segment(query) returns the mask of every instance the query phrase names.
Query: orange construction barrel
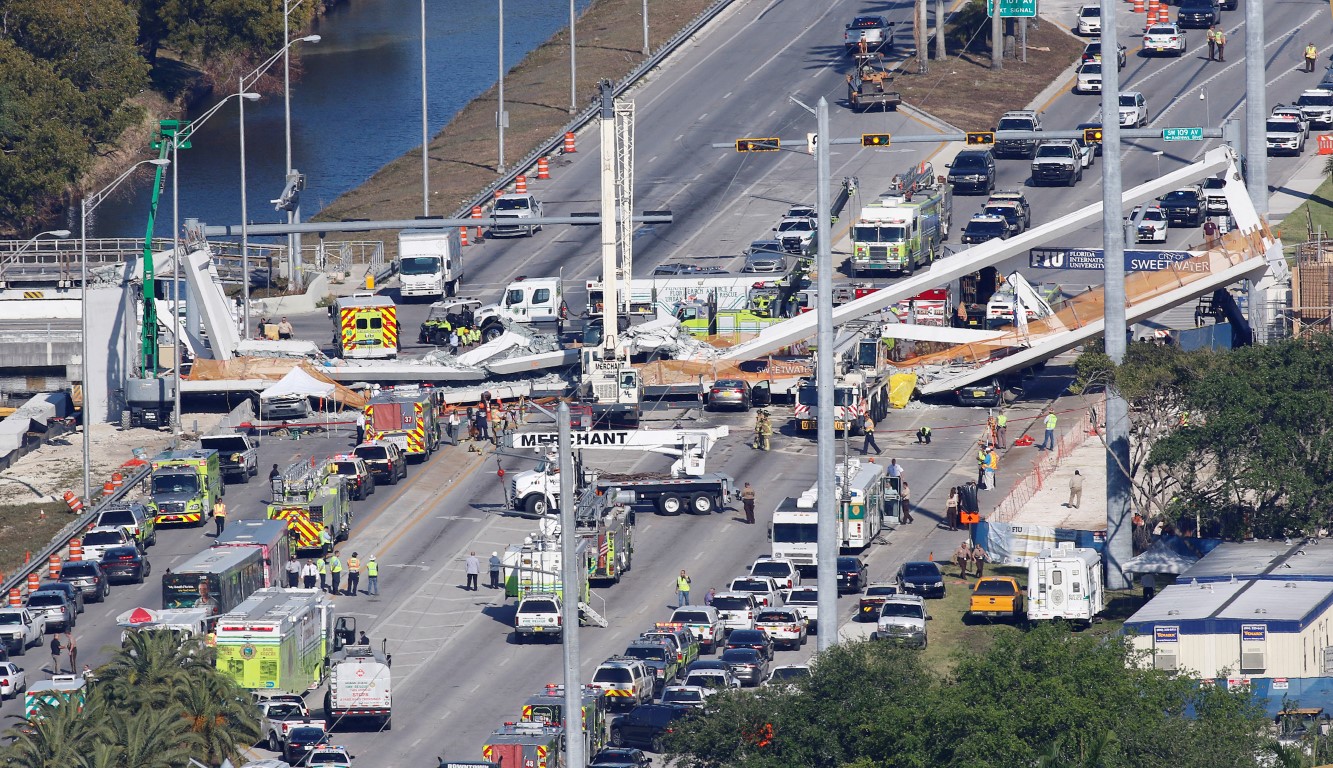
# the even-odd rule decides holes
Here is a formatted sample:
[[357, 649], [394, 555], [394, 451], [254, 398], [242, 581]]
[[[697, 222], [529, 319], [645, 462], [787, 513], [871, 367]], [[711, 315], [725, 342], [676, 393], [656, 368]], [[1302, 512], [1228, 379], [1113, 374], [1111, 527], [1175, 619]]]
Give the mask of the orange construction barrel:
[[60, 575], [61, 565], [61, 561], [58, 555], [53, 555], [49, 556], [48, 565], [48, 578], [53, 579], [58, 579]]
[[20, 590], [17, 588], [10, 589], [8, 598], [10, 606], [22, 606], [22, 598]]
[[81, 538], [73, 538], [69, 544], [69, 560], [74, 561], [78, 561], [83, 559], [83, 547]]
[[27, 581], [27, 588], [29, 593], [36, 591], [40, 586], [40, 574], [33, 572], [29, 574]]

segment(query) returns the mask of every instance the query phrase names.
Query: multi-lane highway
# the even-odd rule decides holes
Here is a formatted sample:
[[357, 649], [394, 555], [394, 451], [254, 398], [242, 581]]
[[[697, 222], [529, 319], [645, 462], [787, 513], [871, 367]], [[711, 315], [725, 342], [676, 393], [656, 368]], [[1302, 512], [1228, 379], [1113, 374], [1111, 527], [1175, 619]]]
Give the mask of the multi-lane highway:
[[[834, 134], [930, 132], [932, 127], [902, 113], [852, 113], [837, 105], [844, 93], [841, 26], [865, 4], [741, 0], [668, 65], [631, 93], [637, 107], [636, 209], [673, 209], [675, 224], [641, 229], [636, 238], [636, 273], [645, 274], [657, 263], [694, 260], [735, 269], [747, 242], [764, 235], [790, 203], [813, 201], [814, 163], [804, 152], [745, 155], [710, 148], [712, 143], [750, 135], [803, 135], [813, 119], [786, 97], [830, 99]], [[497, 467], [523, 469], [527, 461], [450, 448], [414, 470], [404, 484], [386, 487], [358, 506], [353, 537], [342, 549], [379, 557], [381, 597], [337, 597], [339, 611], [353, 615], [374, 640], [385, 636], [394, 655], [394, 731], [339, 733], [335, 740], [349, 745], [359, 764], [399, 768], [430, 765], [435, 756], [477, 760], [485, 736], [503, 721], [515, 719], [523, 697], [560, 677], [559, 647], [513, 644], [508, 637], [512, 608], [494, 591], [464, 592], [462, 559], [474, 549], [482, 558], [522, 539], [535, 523], [505, 513]], [[734, 510], [705, 517], [639, 517], [633, 570], [620, 585], [600, 590], [611, 626], [586, 629], [582, 636], [584, 674], [671, 611], [676, 571], [689, 570], [698, 594], [728, 581], [768, 548], [763, 519], [783, 497], [798, 494], [816, 480], [812, 439], [780, 433], [770, 454], [746, 447], [750, 416], [701, 414], [695, 409], [658, 414], [673, 421], [729, 424], [734, 433], [709, 456], [709, 466], [760, 488], [761, 525], [746, 526]], [[951, 552], [960, 536], [935, 529], [947, 487], [974, 476], [973, 451], [984, 415], [959, 408], [916, 408], [892, 414], [880, 430], [881, 445], [905, 466], [920, 511], [917, 525], [901, 527], [869, 553], [872, 579], [889, 576], [901, 561]], [[1230, 39], [1227, 64], [1203, 62], [1198, 34], [1182, 59], [1143, 58], [1134, 43], [1140, 25], [1126, 13], [1119, 26], [1131, 54], [1122, 87], [1146, 93], [1153, 126], [1215, 124], [1238, 107], [1244, 51], [1240, 12], [1223, 18]], [[563, 274], [573, 284], [596, 275], [599, 256], [595, 229], [551, 227], [534, 237], [470, 247], [465, 293], [491, 299], [518, 275]], [[1312, 0], [1271, 5], [1266, 18], [1271, 103], [1291, 100], [1318, 77], [1295, 72], [1308, 29], [1327, 29], [1326, 6]], [[551, 215], [595, 209], [598, 187], [595, 132], [582, 134], [578, 153], [555, 161], [551, 180], [533, 184]], [[876, 150], [840, 146], [834, 156], [833, 177], [857, 175], [868, 192], [885, 187], [890, 176], [934, 153], [938, 146], [918, 144]], [[136, 605], [160, 606], [160, 589], [149, 585], [116, 588], [107, 604], [90, 606], [76, 630], [83, 653], [119, 640], [111, 618]], [[1135, 142], [1118, 158], [1128, 185], [1190, 161], [1205, 145]], [[1037, 222], [1045, 221], [1100, 199], [1101, 160], [1075, 189], [1026, 188]], [[1099, 99], [1062, 91], [1041, 107], [1047, 129], [1072, 128], [1097, 114]], [[157, 573], [210, 544], [202, 529], [164, 532], [150, 555]], [[265, 442], [262, 467], [350, 446], [350, 434], [313, 440]], [[1010, 417], [1020, 427], [1061, 392], [1064, 382], [1052, 374], [1031, 384]], [[257, 483], [232, 487], [228, 497], [234, 517], [260, 518], [268, 489]], [[620, 470], [662, 468], [667, 460], [655, 455], [616, 454], [591, 461]], [[1027, 162], [1001, 160], [1000, 188], [1026, 187]], [[1031, 457], [1012, 450], [1002, 464], [1000, 495]], [[325, 341], [328, 322], [321, 315], [294, 319], [305, 337]], [[412, 338], [425, 309], [418, 304], [402, 309], [403, 326]], [[957, 197], [954, 232], [983, 201]], [[1295, 160], [1274, 160], [1269, 175], [1277, 186], [1291, 173]], [[918, 447], [910, 436], [921, 423], [935, 428], [934, 444]], [[908, 28], [910, 5], [879, 10]], [[1099, 282], [1082, 273], [1039, 276], [1045, 280]], [[1171, 233], [1172, 247], [1201, 238], [1193, 231]], [[1072, 26], [1075, 8], [1067, 3], [1055, 19]], [[35, 648], [25, 665], [34, 670], [47, 658]], [[1099, 233], [1090, 228], [1075, 245], [1095, 245]], [[779, 652], [779, 657], [802, 658], [809, 652]]]

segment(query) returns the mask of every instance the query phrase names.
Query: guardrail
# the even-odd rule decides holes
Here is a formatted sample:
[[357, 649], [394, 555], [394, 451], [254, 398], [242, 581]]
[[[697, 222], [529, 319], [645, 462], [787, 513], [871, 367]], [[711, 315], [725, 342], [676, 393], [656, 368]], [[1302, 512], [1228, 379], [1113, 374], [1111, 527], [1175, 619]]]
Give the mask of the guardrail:
[[[538, 159], [552, 153], [563, 144], [564, 134], [579, 131], [596, 117], [601, 107], [595, 97], [591, 105], [580, 112], [546, 142], [514, 164], [511, 170], [490, 184], [479, 195], [454, 211], [452, 218], [463, 218], [470, 215], [473, 207], [489, 205], [493, 201], [495, 191], [507, 187], [520, 175], [527, 173], [536, 163]], [[731, 4], [734, 0], [718, 0], [702, 12], [688, 25], [679, 31], [658, 50], [643, 61], [613, 87], [614, 96], [619, 96], [633, 86], [645, 75], [678, 49], [682, 44]]]
[[29, 575], [47, 569], [51, 555], [62, 554], [61, 561], [66, 561], [67, 549], [70, 541], [85, 530], [88, 526], [107, 505], [120, 501], [134, 487], [144, 480], [150, 472], [151, 465], [145, 462], [131, 475], [126, 477], [122, 486], [85, 508], [85, 513], [66, 526], [53, 538], [51, 543], [0, 585], [0, 597], [7, 595], [11, 589], [18, 589], [26, 597], [26, 584]]

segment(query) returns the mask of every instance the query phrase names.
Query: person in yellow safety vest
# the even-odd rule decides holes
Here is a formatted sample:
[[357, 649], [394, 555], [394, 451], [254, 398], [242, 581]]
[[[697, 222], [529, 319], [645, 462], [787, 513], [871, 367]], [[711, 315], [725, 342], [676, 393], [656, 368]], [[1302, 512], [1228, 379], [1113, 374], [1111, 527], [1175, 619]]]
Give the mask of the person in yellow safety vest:
[[359, 583], [361, 572], [361, 563], [358, 552], [354, 551], [351, 557], [347, 560], [348, 578], [348, 586], [347, 595], [354, 596], [358, 594]]
[[1226, 41], [1226, 36], [1224, 30], [1218, 28], [1214, 35], [1217, 51], [1217, 62], [1225, 62], [1224, 49]]
[[986, 490], [995, 489], [996, 477], [996, 472], [998, 469], [998, 455], [992, 446], [987, 446], [985, 453], [986, 458], [984, 468], [985, 472]]
[[1207, 60], [1211, 61], [1215, 60], [1216, 52], [1216, 40], [1215, 36], [1216, 32], [1216, 25], [1210, 25], [1205, 34], [1208, 47], [1208, 56]]
[[225, 527], [227, 512], [225, 502], [219, 498], [215, 503], [213, 507], [212, 512], [216, 528], [216, 536], [220, 536]]
[[997, 441], [999, 446], [1007, 446], [1007, 416], [1004, 412], [1000, 412], [996, 417], [996, 431]]
[[978, 489], [985, 490], [985, 471], [987, 463], [987, 452], [984, 447], [977, 452], [977, 470], [978, 468], [977, 483]]
[[323, 555], [316, 560], [316, 564], [318, 572], [319, 582], [319, 587], [321, 591], [327, 591], [328, 559], [328, 555]]
[[331, 549], [332, 539], [327, 527], [322, 527], [319, 534], [319, 538], [321, 549], [326, 555]]
[[1305, 72], [1313, 72], [1315, 67], [1315, 63], [1318, 56], [1318, 51], [1315, 44], [1311, 43], [1306, 46], [1304, 53]]
[[764, 451], [769, 451], [771, 447], [772, 426], [769, 417], [768, 411], [764, 409], [760, 409], [757, 413], [754, 429], [754, 437], [753, 448]]
[[344, 567], [342, 560], [339, 556], [339, 552], [335, 550], [329, 561], [329, 568], [331, 576], [331, 594], [340, 594], [340, 586], [341, 578]]
[[366, 569], [368, 580], [368, 586], [367, 593], [371, 596], [378, 596], [378, 565], [375, 555], [371, 554], [366, 565]]
[[1047, 413], [1044, 422], [1044, 426], [1045, 430], [1042, 442], [1037, 450], [1054, 450], [1055, 446], [1055, 431], [1058, 421], [1057, 415], [1052, 410]]

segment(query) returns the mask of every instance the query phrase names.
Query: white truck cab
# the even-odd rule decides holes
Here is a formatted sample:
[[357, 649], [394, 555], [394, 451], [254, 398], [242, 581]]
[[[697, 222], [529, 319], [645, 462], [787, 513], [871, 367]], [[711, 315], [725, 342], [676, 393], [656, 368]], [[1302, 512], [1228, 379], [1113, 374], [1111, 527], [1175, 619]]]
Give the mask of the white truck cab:
[[496, 223], [491, 230], [492, 237], [523, 235], [530, 236], [541, 229], [541, 225], [522, 225], [522, 220], [543, 217], [543, 205], [530, 193], [512, 193], [503, 195], [495, 200], [493, 212], [496, 219], [505, 221], [505, 223]]
[[428, 297], [434, 299], [440, 299], [457, 295], [463, 274], [463, 262], [460, 235], [456, 228], [435, 230], [402, 230], [398, 237], [398, 268], [401, 296], [405, 298]]

